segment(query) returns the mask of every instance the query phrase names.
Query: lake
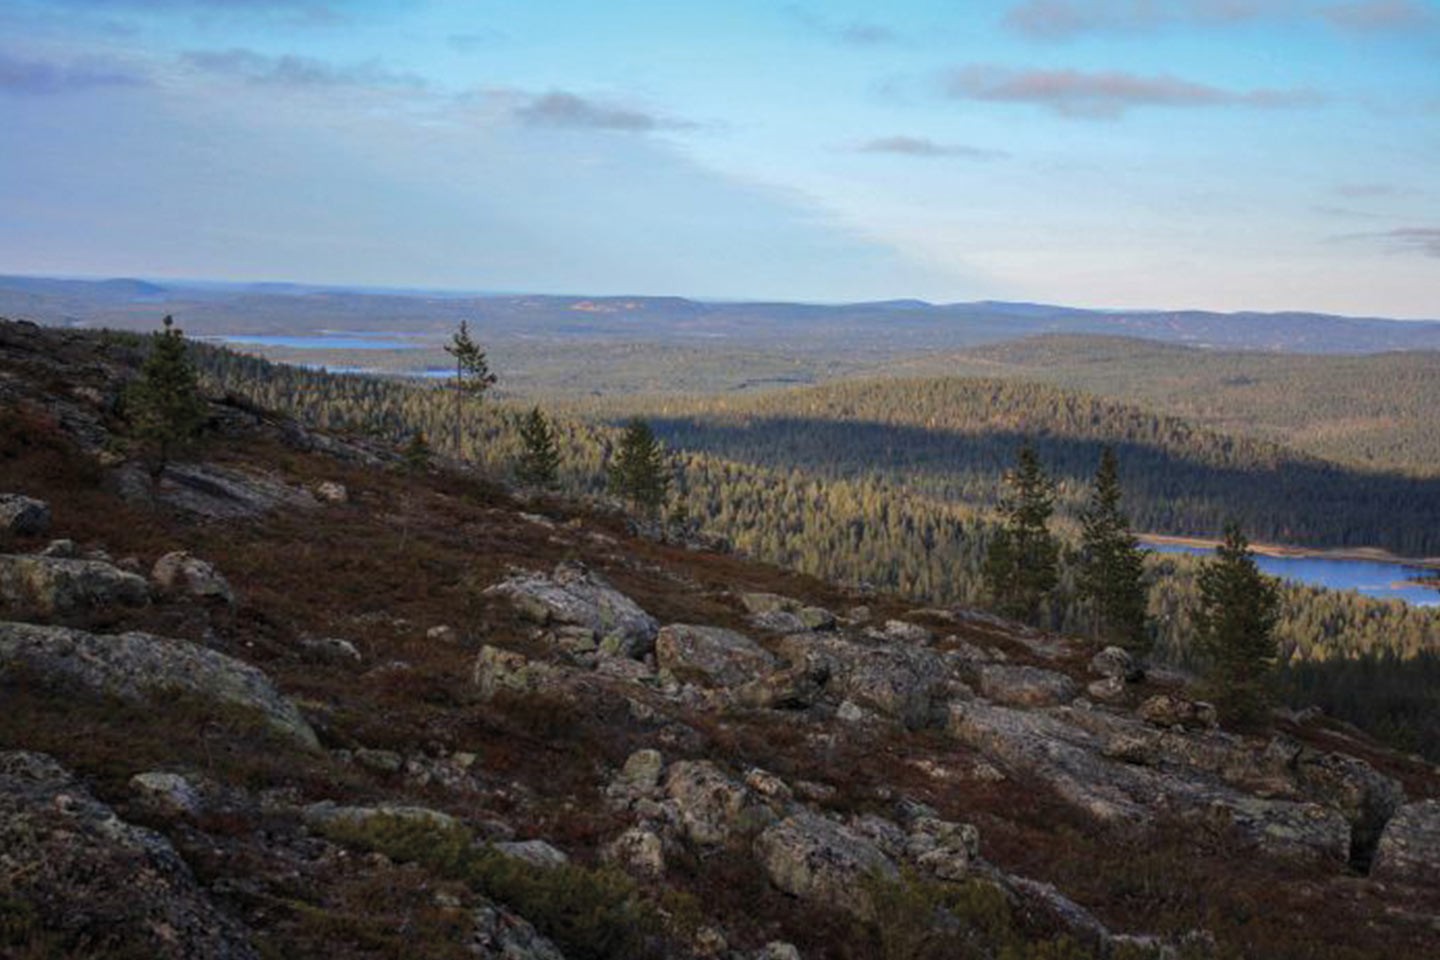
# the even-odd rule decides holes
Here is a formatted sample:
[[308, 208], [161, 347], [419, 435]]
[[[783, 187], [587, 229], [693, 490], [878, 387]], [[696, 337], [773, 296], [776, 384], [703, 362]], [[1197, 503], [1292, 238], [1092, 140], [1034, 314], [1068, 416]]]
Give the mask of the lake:
[[421, 338], [414, 334], [392, 333], [349, 333], [341, 331], [326, 331], [313, 335], [222, 335], [198, 338], [209, 341], [238, 346], [264, 346], [314, 350], [414, 350], [436, 345], [436, 338]]
[[[1299, 583], [1339, 590], [1355, 590], [1367, 596], [1383, 599], [1399, 599], [1415, 605], [1428, 606], [1440, 605], [1440, 590], [1412, 582], [1418, 576], [1437, 576], [1436, 572], [1400, 563], [1358, 559], [1344, 559], [1325, 557], [1286, 557], [1268, 556], [1256, 553], [1255, 558], [1258, 567], [1267, 574]], [[1213, 554], [1213, 549], [1177, 544], [1145, 541], [1141, 538], [1145, 547], [1158, 553]]]

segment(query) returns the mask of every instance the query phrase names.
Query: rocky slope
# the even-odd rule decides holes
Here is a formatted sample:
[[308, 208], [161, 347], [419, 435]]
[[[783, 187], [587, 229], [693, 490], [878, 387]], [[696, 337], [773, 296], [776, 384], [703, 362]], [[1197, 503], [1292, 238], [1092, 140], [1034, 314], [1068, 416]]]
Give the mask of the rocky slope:
[[126, 456], [117, 399], [138, 358], [133, 343], [0, 322], [0, 955], [182, 957], [726, 957], [1430, 957], [1440, 936], [1440, 771], [1381, 749], [1322, 716], [1279, 717], [1265, 734], [1223, 732], [1177, 677], [1146, 673], [1124, 655], [962, 610], [917, 610], [727, 556], [632, 536], [622, 518], [598, 506], [520, 498], [458, 468], [417, 473], [364, 442], [309, 433], [231, 398], [214, 398], [203, 456], [152, 479]]

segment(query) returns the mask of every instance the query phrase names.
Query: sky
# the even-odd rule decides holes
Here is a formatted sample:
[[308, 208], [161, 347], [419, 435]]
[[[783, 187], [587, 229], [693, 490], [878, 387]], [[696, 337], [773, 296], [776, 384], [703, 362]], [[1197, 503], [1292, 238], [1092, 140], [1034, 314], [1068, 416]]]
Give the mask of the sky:
[[470, 290], [834, 301], [917, 298], [940, 302], [1001, 299], [1113, 308], [1298, 310], [1440, 319], [1440, 0], [890, 0], [886, 3], [630, 0], [0, 0], [0, 273], [279, 281]]

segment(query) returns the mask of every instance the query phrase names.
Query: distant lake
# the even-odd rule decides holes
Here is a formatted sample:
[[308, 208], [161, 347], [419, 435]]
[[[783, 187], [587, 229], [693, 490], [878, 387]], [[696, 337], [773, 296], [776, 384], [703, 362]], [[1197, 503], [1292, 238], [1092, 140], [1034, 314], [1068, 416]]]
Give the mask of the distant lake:
[[[1326, 557], [1280, 557], [1255, 554], [1257, 567], [1267, 574], [1298, 583], [1338, 590], [1354, 590], [1364, 595], [1381, 599], [1399, 599], [1415, 605], [1428, 606], [1440, 605], [1440, 590], [1412, 582], [1414, 578], [1422, 576], [1439, 577], [1440, 572], [1393, 562], [1357, 559], [1341, 559]], [[1143, 541], [1143, 546], [1158, 553], [1213, 554], [1213, 549], [1178, 544]]]
[[209, 341], [242, 346], [263, 346], [318, 350], [402, 350], [421, 349], [434, 344], [412, 334], [394, 333], [352, 333], [337, 331], [308, 335], [221, 335], [201, 338]]

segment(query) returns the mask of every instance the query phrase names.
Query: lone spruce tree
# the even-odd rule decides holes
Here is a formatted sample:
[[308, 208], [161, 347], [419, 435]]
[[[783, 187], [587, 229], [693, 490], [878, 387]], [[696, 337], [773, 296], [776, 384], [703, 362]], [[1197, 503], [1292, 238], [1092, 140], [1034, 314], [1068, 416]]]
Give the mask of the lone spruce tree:
[[454, 435], [454, 456], [463, 458], [462, 435], [464, 402], [467, 398], [479, 400], [489, 388], [496, 383], [497, 378], [489, 369], [486, 354], [468, 333], [468, 323], [462, 320], [459, 329], [444, 349], [456, 360], [456, 370], [452, 385], [455, 394]]
[[671, 480], [670, 471], [663, 449], [648, 423], [637, 416], [629, 422], [621, 439], [619, 448], [610, 469], [610, 485], [613, 492], [626, 499], [636, 512], [652, 519], [657, 516], [665, 500]]
[[999, 508], [1004, 521], [990, 545], [983, 571], [985, 582], [998, 609], [1003, 614], [1032, 624], [1038, 621], [1042, 603], [1058, 583], [1059, 544], [1047, 527], [1053, 511], [1054, 486], [1043, 470], [1032, 446], [1027, 442], [1018, 450], [1016, 467], [1005, 476], [1008, 491]]
[[173, 316], [166, 315], [163, 321], [163, 329], [152, 335], [150, 352], [142, 366], [139, 379], [130, 385], [125, 396], [126, 410], [131, 423], [133, 436], [147, 449], [152, 477], [158, 478], [174, 455], [191, 446], [206, 418], [207, 407], [199, 391], [196, 373], [189, 360], [183, 335], [174, 325]]
[[552, 487], [556, 483], [559, 463], [559, 455], [554, 429], [537, 405], [520, 425], [520, 435], [524, 446], [516, 471], [517, 479], [522, 483], [540, 487]]
[[1112, 449], [1108, 446], [1103, 449], [1087, 506], [1082, 515], [1082, 532], [1077, 580], [1078, 594], [1089, 604], [1092, 626], [1097, 637], [1121, 646], [1138, 655], [1148, 654], [1151, 641], [1146, 618], [1147, 596], [1144, 567], [1145, 551], [1139, 547], [1120, 504], [1122, 495], [1118, 474], [1118, 462]]
[[1195, 615], [1198, 643], [1209, 664], [1205, 677], [1209, 695], [1225, 717], [1242, 725], [1262, 721], [1271, 699], [1271, 675], [1277, 655], [1273, 632], [1279, 616], [1279, 595], [1274, 580], [1260, 572], [1238, 523], [1227, 523], [1224, 542], [1216, 548], [1215, 556], [1202, 564], [1198, 576], [1200, 599]]

